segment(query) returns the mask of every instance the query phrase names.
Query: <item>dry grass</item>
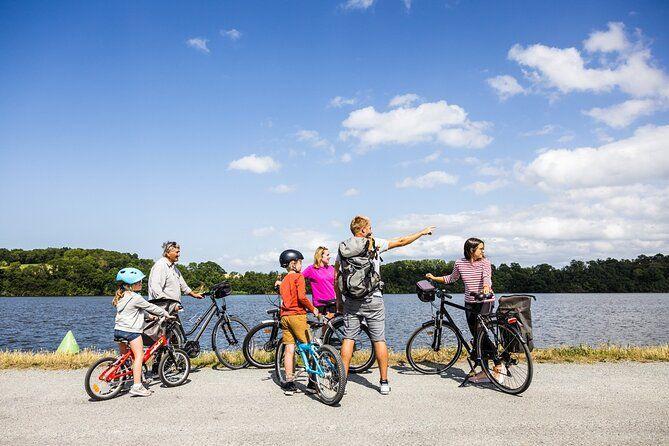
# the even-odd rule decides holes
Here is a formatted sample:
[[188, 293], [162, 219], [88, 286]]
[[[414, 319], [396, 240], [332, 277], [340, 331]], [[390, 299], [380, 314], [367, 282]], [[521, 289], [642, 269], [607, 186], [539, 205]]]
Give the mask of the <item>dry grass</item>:
[[[657, 346], [638, 347], [630, 346], [604, 345], [597, 347], [591, 347], [583, 345], [538, 349], [531, 353], [536, 363], [581, 363], [585, 364], [601, 362], [618, 362], [622, 361], [645, 362], [669, 362], [669, 344]], [[28, 369], [61, 370], [86, 368], [99, 358], [104, 356], [117, 354], [112, 351], [103, 352], [91, 350], [83, 350], [77, 354], [64, 354], [46, 351], [32, 352], [6, 351], [0, 351], [0, 369]], [[203, 352], [200, 356], [192, 361], [192, 365], [196, 367], [209, 367], [219, 364], [214, 352]], [[404, 352], [394, 352], [390, 351], [389, 361], [391, 365], [402, 364], [406, 362]], [[240, 352], [230, 353], [228, 357], [234, 364], [240, 364], [244, 361], [243, 356]], [[465, 361], [464, 354], [459, 360]], [[354, 358], [353, 363], [360, 361]]]

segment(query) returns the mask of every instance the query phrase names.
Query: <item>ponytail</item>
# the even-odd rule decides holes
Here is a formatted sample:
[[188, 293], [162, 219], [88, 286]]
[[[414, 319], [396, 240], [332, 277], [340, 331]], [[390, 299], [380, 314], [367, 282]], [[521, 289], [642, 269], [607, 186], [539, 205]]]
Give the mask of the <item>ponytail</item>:
[[115, 308], [117, 306], [118, 302], [124, 295], [124, 294], [127, 290], [127, 285], [121, 283], [115, 293], [114, 300], [113, 298], [112, 304]]

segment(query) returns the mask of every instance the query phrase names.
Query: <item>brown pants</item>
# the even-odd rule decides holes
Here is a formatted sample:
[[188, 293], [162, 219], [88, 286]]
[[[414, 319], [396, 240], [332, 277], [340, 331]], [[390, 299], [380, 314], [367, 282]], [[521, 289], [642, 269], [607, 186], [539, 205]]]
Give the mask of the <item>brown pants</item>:
[[282, 340], [283, 344], [294, 344], [296, 339], [301, 343], [307, 343], [311, 338], [306, 314], [299, 315], [281, 316], [281, 327], [283, 331], [283, 338]]

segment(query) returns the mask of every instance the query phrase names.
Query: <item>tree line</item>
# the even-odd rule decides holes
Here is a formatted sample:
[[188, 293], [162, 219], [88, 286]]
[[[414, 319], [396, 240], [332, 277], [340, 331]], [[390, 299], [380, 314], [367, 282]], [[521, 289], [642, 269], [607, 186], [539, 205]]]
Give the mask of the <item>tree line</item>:
[[[114, 280], [118, 269], [129, 266], [136, 267], [147, 274], [154, 263], [153, 259], [141, 259], [135, 254], [95, 249], [53, 248], [28, 250], [0, 248], [0, 296], [53, 296], [112, 295], [116, 288]], [[558, 269], [548, 264], [525, 267], [515, 263], [493, 266], [493, 289], [498, 293], [533, 292], [538, 293], [643, 292], [669, 292], [669, 256], [658, 254], [653, 256], [640, 255], [635, 259], [613, 259], [585, 261], [574, 260], [568, 265]], [[190, 287], [206, 289], [222, 281], [229, 281], [235, 294], [273, 294], [273, 285], [278, 272], [263, 273], [250, 271], [245, 273], [228, 272], [214, 261], [177, 265]], [[385, 293], [414, 293], [416, 282], [428, 272], [445, 275], [452, 271], [453, 263], [435, 259], [425, 260], [403, 260], [381, 265]], [[454, 293], [463, 292], [462, 283], [447, 286]]]

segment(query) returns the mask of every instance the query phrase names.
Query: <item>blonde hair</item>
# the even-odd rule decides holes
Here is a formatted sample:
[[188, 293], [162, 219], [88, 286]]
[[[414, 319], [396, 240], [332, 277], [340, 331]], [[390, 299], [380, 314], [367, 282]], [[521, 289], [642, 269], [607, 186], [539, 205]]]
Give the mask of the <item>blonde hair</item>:
[[112, 304], [115, 308], [117, 306], [118, 302], [124, 295], [127, 290], [128, 292], [131, 285], [124, 284], [120, 284], [115, 294]]
[[356, 215], [352, 220], [350, 224], [350, 229], [353, 235], [355, 235], [359, 232], [367, 225], [370, 223], [370, 219], [368, 217], [360, 215]]
[[320, 246], [316, 249], [314, 256], [314, 266], [319, 268], [323, 266], [322, 263], [322, 259], [324, 251], [330, 250], [326, 247]]

